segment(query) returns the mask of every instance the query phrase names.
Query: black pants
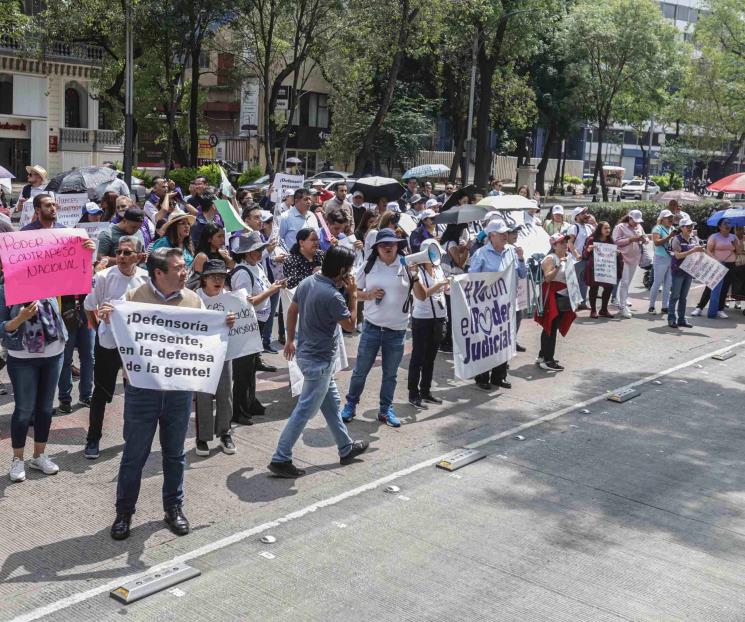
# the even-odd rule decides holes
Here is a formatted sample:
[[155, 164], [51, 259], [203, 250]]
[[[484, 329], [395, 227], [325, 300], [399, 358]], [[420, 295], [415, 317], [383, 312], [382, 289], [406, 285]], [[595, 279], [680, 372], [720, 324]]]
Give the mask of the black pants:
[[237, 419], [240, 417], [250, 417], [256, 414], [261, 414], [262, 406], [256, 398], [256, 367], [259, 355], [257, 353], [233, 359], [232, 363], [233, 379], [233, 419]]
[[411, 326], [412, 334], [412, 352], [409, 364], [408, 381], [409, 397], [415, 399], [430, 393], [435, 359], [439, 348], [439, 343], [433, 338], [434, 330], [434, 324], [441, 320], [412, 318]]
[[608, 312], [608, 306], [613, 288], [611, 285], [605, 285], [599, 286], [591, 286], [589, 290], [589, 297], [590, 307], [592, 312], [596, 312], [598, 290], [602, 287], [601, 304], [601, 311]]
[[101, 437], [106, 404], [111, 402], [116, 386], [118, 374], [122, 366], [122, 360], [117, 350], [102, 347], [96, 336], [95, 349], [94, 386], [89, 415], [89, 427], [86, 441], [99, 441]]
[[507, 362], [495, 367], [491, 370], [475, 376], [475, 383], [482, 384], [490, 383], [496, 385], [505, 380], [506, 380], [509, 367]]
[[450, 350], [452, 350], [452, 322], [451, 301], [451, 297], [449, 294], [445, 294], [447, 313], [446, 332], [445, 337], [441, 345], [446, 346]]
[[559, 330], [560, 323], [564, 313], [561, 311], [553, 321], [551, 327], [551, 335], [546, 334], [545, 328], [541, 334], [541, 349], [538, 356], [541, 357], [546, 361], [553, 361], [555, 356], [556, 342]]

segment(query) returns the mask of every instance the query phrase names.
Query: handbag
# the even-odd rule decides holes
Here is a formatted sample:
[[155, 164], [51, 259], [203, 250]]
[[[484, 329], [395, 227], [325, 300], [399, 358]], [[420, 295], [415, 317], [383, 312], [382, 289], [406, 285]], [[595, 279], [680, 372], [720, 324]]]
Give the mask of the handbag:
[[76, 332], [83, 324], [81, 313], [80, 296], [76, 295], [72, 297], [62, 297], [61, 316], [64, 324], [68, 332]]
[[557, 309], [559, 313], [572, 311], [569, 296], [560, 295], [556, 294], [556, 299]]

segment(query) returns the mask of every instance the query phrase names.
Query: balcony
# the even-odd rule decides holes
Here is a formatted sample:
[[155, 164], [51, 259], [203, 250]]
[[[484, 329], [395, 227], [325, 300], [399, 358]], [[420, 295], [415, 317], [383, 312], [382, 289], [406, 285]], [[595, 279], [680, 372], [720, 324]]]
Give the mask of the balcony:
[[96, 130], [81, 128], [60, 128], [60, 150], [65, 151], [78, 151], [82, 152], [105, 151], [110, 151], [114, 152], [123, 150], [123, 142], [122, 133], [114, 130]]
[[98, 46], [82, 43], [70, 44], [58, 41], [45, 41], [39, 38], [28, 35], [10, 34], [0, 35], [0, 53], [9, 53], [16, 56], [41, 60], [48, 62], [62, 62], [87, 65], [100, 65], [104, 57], [104, 49]]

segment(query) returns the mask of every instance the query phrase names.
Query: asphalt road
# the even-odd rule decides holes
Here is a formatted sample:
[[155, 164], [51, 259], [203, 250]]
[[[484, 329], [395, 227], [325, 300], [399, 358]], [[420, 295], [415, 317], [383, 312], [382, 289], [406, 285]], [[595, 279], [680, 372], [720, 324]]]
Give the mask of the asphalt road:
[[[32, 473], [23, 485], [0, 480], [0, 619], [91, 620], [607, 620], [745, 620], [745, 479], [741, 447], [745, 438], [741, 387], [745, 318], [733, 313], [730, 320], [695, 319], [695, 328], [673, 333], [659, 316], [649, 317], [639, 288], [634, 295], [637, 314], [632, 320], [592, 321], [584, 313], [557, 351], [568, 371], [550, 376], [533, 365], [539, 332], [532, 322], [523, 322], [519, 340], [530, 350], [512, 361], [513, 390], [486, 394], [470, 384], [452, 380], [452, 359], [441, 355], [436, 372], [437, 391], [446, 404], [418, 413], [405, 404], [405, 386], [399, 383], [397, 409], [405, 425], [395, 431], [374, 421], [379, 368], [374, 369], [352, 436], [371, 440], [372, 448], [359, 462], [341, 468], [321, 416], [313, 420], [295, 454], [309, 474], [296, 482], [270, 478], [265, 467], [291, 406], [286, 373], [261, 376], [262, 397], [271, 404], [267, 418], [236, 430], [237, 455], [196, 458], [190, 435], [185, 509], [194, 531], [181, 539], [164, 529], [160, 507], [160, 457], [156, 446], [149, 462], [131, 538], [122, 544], [108, 538], [121, 445], [121, 398], [116, 398], [106, 422], [102, 457], [93, 463], [82, 459], [87, 411], [55, 419], [50, 451], [63, 469], [54, 478]], [[126, 607], [109, 598], [108, 591], [126, 579], [176, 560], [201, 569], [201, 576]], [[433, 467], [437, 457], [463, 445], [477, 447], [486, 457], [452, 474]], [[606, 391], [633, 383], [642, 395], [621, 405], [604, 400]], [[9, 399], [0, 407], [0, 447], [9, 456]], [[738, 355], [722, 363], [709, 358], [712, 352], [732, 348]], [[346, 389], [350, 371], [339, 374], [339, 386]], [[271, 545], [260, 541], [265, 534], [277, 538]], [[346, 339], [353, 358], [356, 342]], [[404, 379], [408, 353], [399, 376]], [[383, 492], [391, 484], [400, 491]]]

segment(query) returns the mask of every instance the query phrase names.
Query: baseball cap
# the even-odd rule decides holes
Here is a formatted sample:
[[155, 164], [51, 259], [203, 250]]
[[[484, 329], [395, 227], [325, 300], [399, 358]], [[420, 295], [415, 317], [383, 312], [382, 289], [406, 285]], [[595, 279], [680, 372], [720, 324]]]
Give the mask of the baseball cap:
[[554, 245], [563, 241], [567, 238], [566, 234], [558, 232], [550, 236], [549, 240], [551, 245]]
[[428, 200], [425, 204], [425, 209], [430, 209], [440, 205], [440, 202], [433, 198]]
[[424, 201], [424, 199], [421, 195], [417, 194], [413, 194], [409, 200], [409, 203], [412, 205], [416, 204], [420, 202]]
[[559, 214], [563, 215], [564, 213], [564, 209], [562, 205], [554, 205], [551, 209], [551, 214]]
[[420, 221], [425, 219], [428, 218], [433, 218], [436, 214], [437, 213], [433, 210], [429, 209], [426, 209], [421, 212], [418, 215]]
[[390, 212], [400, 213], [401, 211], [399, 203], [396, 201], [391, 201], [386, 204], [386, 211], [392, 211]]
[[142, 209], [135, 207], [128, 207], [122, 216], [122, 220], [126, 220], [138, 222], [143, 222], [145, 217], [144, 211]]
[[285, 189], [282, 193], [283, 200], [290, 196], [293, 196], [294, 194], [294, 190], [290, 189]]
[[92, 201], [90, 201], [85, 204], [84, 210], [86, 214], [100, 214], [104, 211], [99, 207], [99, 205]]
[[364, 195], [362, 191], [358, 190], [354, 191], [354, 192], [352, 196], [355, 197], [360, 197], [364, 198]]
[[574, 209], [572, 213], [574, 218], [586, 212], [589, 209], [585, 206], [579, 206]]
[[641, 211], [639, 210], [631, 210], [629, 213], [629, 217], [636, 223], [638, 224], [643, 222], [643, 216]]
[[694, 224], [690, 217], [688, 216], [683, 216], [680, 220], [678, 224], [678, 226], [693, 226]]
[[271, 211], [265, 210], [261, 210], [260, 212], [260, 216], [261, 222], [267, 222], [273, 219], [273, 214]]
[[673, 214], [670, 210], [666, 209], [664, 209], [659, 213], [659, 218], [668, 218], [673, 216]]
[[495, 219], [490, 221], [484, 229], [487, 234], [494, 233], [508, 233], [509, 229], [505, 222], [500, 219]]

